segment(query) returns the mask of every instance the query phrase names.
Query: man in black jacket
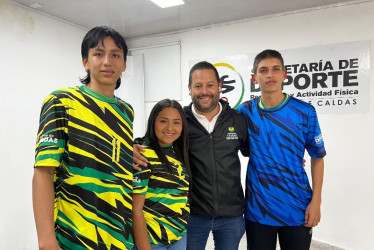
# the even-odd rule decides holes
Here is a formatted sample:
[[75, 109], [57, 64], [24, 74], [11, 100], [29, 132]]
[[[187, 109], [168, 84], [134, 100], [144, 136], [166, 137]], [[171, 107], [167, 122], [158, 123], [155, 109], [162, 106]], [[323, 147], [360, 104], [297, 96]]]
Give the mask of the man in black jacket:
[[190, 189], [190, 201], [191, 215], [188, 223], [187, 238], [187, 250], [194, 250], [205, 249], [206, 244], [210, 231], [212, 231], [216, 250], [236, 250], [245, 230], [243, 217], [244, 209], [244, 197], [241, 182], [241, 171], [238, 150], [245, 156], [249, 154], [249, 148], [246, 123], [243, 115], [231, 108], [227, 102], [219, 99], [222, 84], [216, 69], [212, 64], [204, 61], [196, 64], [191, 68], [189, 78], [189, 89], [192, 103], [184, 108], [187, 117], [189, 140], [189, 157], [192, 176], [192, 185]]
[[[237, 250], [241, 239], [245, 231], [245, 223], [243, 218], [244, 208], [244, 196], [241, 181], [241, 170], [238, 152], [240, 149], [244, 156], [249, 156], [249, 147], [246, 123], [243, 114], [231, 108], [227, 102], [219, 99], [222, 85], [216, 68], [210, 63], [203, 61], [194, 65], [190, 71], [188, 86], [192, 103], [184, 108], [187, 118], [189, 145], [189, 158], [192, 175], [192, 183], [190, 187], [190, 215], [187, 232], [187, 250], [204, 250], [206, 245], [209, 234], [212, 230], [216, 250]], [[141, 159], [145, 159], [139, 156], [135, 146], [134, 151], [134, 161], [142, 165]]]

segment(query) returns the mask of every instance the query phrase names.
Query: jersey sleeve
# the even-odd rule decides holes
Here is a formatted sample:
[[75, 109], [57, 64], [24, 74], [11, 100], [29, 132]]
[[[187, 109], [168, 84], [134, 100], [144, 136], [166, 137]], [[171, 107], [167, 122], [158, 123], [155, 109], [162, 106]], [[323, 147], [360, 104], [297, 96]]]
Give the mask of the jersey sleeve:
[[148, 185], [151, 171], [149, 167], [148, 166], [146, 167], [140, 171], [138, 171], [134, 172], [133, 177], [133, 193], [135, 194], [139, 194], [146, 195], [146, 194], [148, 190]]
[[243, 131], [244, 133], [243, 140], [241, 145], [240, 150], [243, 156], [248, 157], [250, 154], [250, 149], [248, 133], [247, 125], [245, 115], [246, 114], [240, 111], [238, 112], [241, 112], [242, 118], [241, 116], [242, 121], [240, 122], [244, 127]]
[[68, 139], [67, 130], [68, 118], [65, 106], [61, 102], [56, 96], [52, 94], [46, 98], [42, 106], [39, 123], [39, 128], [36, 142], [35, 157], [35, 163], [34, 167], [59, 167], [61, 163], [65, 148]]
[[306, 135], [306, 141], [305, 146], [307, 150], [309, 155], [314, 158], [323, 158], [326, 154], [324, 143], [317, 116], [315, 109], [313, 109], [313, 111], [309, 113], [308, 126], [308, 131]]

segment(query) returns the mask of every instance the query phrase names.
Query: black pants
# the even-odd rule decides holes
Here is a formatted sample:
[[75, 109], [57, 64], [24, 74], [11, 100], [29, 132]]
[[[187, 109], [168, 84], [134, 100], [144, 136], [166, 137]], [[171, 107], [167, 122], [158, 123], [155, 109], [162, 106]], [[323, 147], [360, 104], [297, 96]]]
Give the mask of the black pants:
[[279, 243], [282, 250], [308, 250], [310, 247], [312, 236], [312, 229], [304, 226], [271, 226], [265, 225], [251, 221], [246, 219], [246, 229], [247, 245], [247, 249], [254, 250], [276, 250], [277, 236], [279, 237]]

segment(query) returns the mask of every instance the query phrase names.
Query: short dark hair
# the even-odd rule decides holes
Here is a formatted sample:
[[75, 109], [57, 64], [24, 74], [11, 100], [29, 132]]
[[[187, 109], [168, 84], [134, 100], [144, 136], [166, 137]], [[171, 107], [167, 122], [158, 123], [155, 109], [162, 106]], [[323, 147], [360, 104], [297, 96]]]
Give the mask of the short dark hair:
[[[90, 48], [94, 48], [98, 46], [100, 42], [103, 43], [104, 38], [108, 37], [112, 37], [116, 45], [123, 51], [124, 55], [124, 59], [126, 62], [128, 50], [127, 44], [121, 34], [112, 28], [105, 26], [99, 26], [91, 29], [87, 33], [83, 39], [81, 46], [81, 54], [83, 59], [88, 59], [88, 52]], [[91, 82], [90, 73], [88, 69], [86, 77], [80, 79], [81, 83], [86, 85]], [[116, 89], [120, 88], [121, 81], [121, 77], [117, 80]]]
[[282, 65], [282, 69], [284, 70], [284, 63], [282, 55], [277, 51], [276, 50], [268, 49], [261, 52], [255, 57], [253, 65], [253, 73], [255, 74], [257, 73], [257, 69], [260, 62], [261, 61], [264, 59], [271, 58], [276, 58], [280, 60]]
[[160, 146], [157, 138], [155, 132], [155, 126], [154, 126], [156, 118], [160, 112], [164, 109], [169, 107], [177, 109], [182, 119], [182, 131], [181, 135], [177, 140], [173, 142], [174, 151], [179, 159], [185, 166], [188, 174], [191, 180], [191, 175], [189, 163], [188, 152], [188, 139], [187, 122], [185, 114], [181, 105], [177, 101], [168, 99], [164, 99], [155, 104], [150, 113], [148, 120], [147, 126], [147, 130], [145, 136], [143, 137], [143, 141], [149, 144], [154, 151], [155, 151], [161, 162], [164, 165], [170, 170], [170, 164]]
[[216, 78], [217, 82], [220, 82], [220, 80], [218, 72], [216, 68], [210, 63], [206, 61], [202, 61], [197, 63], [191, 68], [189, 75], [189, 85], [191, 85], [192, 81], [192, 76], [194, 71], [198, 70], [209, 69], [213, 70]]

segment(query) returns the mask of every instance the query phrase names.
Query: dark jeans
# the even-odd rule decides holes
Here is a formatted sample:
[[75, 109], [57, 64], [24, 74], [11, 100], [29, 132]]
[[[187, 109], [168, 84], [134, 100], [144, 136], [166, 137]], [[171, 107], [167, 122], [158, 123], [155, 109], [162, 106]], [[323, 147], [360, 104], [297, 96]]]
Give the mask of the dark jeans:
[[282, 250], [308, 250], [310, 247], [312, 236], [312, 229], [304, 226], [271, 226], [265, 225], [245, 219], [246, 228], [247, 244], [247, 249], [254, 250], [276, 250], [277, 235], [279, 238], [279, 243]]
[[206, 246], [207, 241], [210, 231], [212, 231], [215, 246], [215, 250], [237, 250], [241, 239], [244, 234], [245, 229], [245, 225], [243, 216], [235, 217], [216, 217], [195, 215], [191, 215], [188, 222], [187, 237], [187, 250], [204, 250]]

